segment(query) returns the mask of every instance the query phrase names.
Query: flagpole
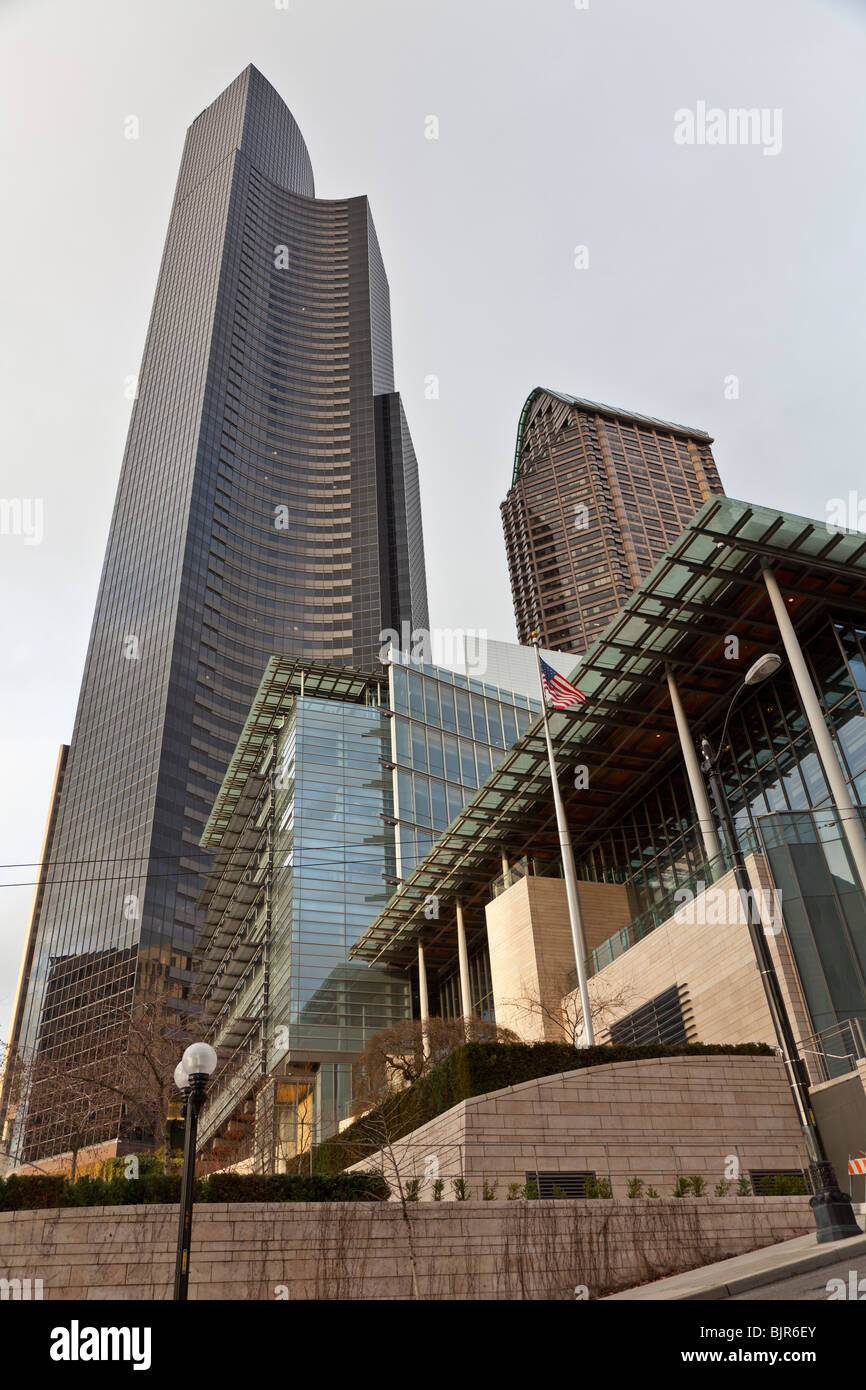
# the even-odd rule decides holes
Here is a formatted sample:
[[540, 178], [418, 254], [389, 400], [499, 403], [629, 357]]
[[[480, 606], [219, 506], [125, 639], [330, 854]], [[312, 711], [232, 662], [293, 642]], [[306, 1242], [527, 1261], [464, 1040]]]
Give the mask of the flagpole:
[[586, 949], [583, 932], [572, 843], [569, 834], [559, 787], [553, 746], [548, 719], [547, 698], [541, 673], [540, 641], [537, 633], [533, 633], [532, 637], [535, 648], [543, 719], [559, 838], [561, 859], [565, 881], [570, 924], [577, 969], [577, 976], [583, 1016], [583, 1040], [579, 1045], [575, 1039], [575, 1046], [593, 1046], [594, 1038], [585, 968]]

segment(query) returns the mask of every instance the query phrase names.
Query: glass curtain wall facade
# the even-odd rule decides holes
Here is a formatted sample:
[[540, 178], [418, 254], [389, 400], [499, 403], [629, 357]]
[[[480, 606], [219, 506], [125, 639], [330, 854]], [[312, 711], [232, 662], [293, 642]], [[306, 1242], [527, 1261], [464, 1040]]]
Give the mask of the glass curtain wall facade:
[[391, 760], [394, 766], [394, 798], [398, 822], [397, 869], [400, 878], [408, 877], [433, 844], [540, 711], [540, 702], [525, 694], [510, 691], [440, 667], [417, 662], [395, 651], [390, 669], [390, 699], [394, 715], [391, 733]]
[[[720, 772], [732, 809], [742, 850], [765, 853], [781, 902], [792, 950], [815, 1031], [854, 1018], [866, 1024], [866, 905], [790, 672], [784, 665], [776, 677], [756, 688], [731, 717]], [[678, 768], [642, 798], [603, 835], [578, 865], [578, 877], [627, 883], [636, 918], [646, 913], [640, 935], [673, 913], [673, 890], [711, 881], [725, 867], [707, 864], [684, 775]], [[866, 628], [829, 615], [801, 643], [855, 805], [866, 801]], [[601, 968], [635, 937], [624, 933], [607, 952], [603, 946], [593, 953], [595, 968]]]
[[[372, 1034], [411, 1015], [409, 982], [404, 973], [350, 962], [347, 953], [391, 894], [385, 882], [395, 868], [393, 830], [386, 822], [392, 812], [391, 781], [386, 772], [387, 726], [377, 707], [317, 699], [298, 698], [277, 741], [274, 787], [273, 863], [271, 872], [268, 983], [262, 1067], [271, 1076], [287, 1058], [294, 1066], [315, 1064], [315, 1079], [310, 1098], [309, 1135], [317, 1140], [332, 1132], [349, 1111], [352, 1062]], [[293, 1117], [292, 1102], [281, 1111], [283, 1125]]]
[[[392, 811], [391, 784], [385, 768], [387, 724], [377, 708], [324, 700], [298, 699], [281, 735], [277, 749], [272, 915], [275, 928], [270, 962], [273, 1028], [279, 1031], [283, 1050], [330, 1060], [359, 1053], [368, 1036], [409, 1013], [406, 980], [383, 970], [347, 962], [348, 951], [391, 895], [384, 878], [395, 871], [393, 829], [385, 823]], [[273, 1043], [267, 1070], [280, 1059]]]
[[[316, 201], [309, 157], [297, 125], [280, 97], [255, 68], [249, 67], [196, 119], [187, 135], [121, 474], [56, 828], [30, 969], [18, 1011], [20, 1046], [25, 1055], [62, 1055], [89, 1066], [113, 1050], [127, 1010], [146, 993], [189, 994], [205, 857], [198, 846], [202, 829], [268, 658], [274, 650], [369, 669], [376, 661], [382, 629], [400, 621], [425, 622], [427, 613], [416, 462], [393, 379], [388, 286], [367, 199]], [[87, 1136], [93, 1141], [118, 1137], [117, 1116]], [[85, 1009], [95, 989], [104, 1004], [99, 1023]], [[390, 421], [387, 461], [377, 434], [380, 417]], [[49, 982], [53, 993], [50, 1033], [42, 1011]], [[44, 1152], [23, 1139], [29, 1157]]]
[[501, 509], [519, 642], [530, 643], [532, 630], [539, 632], [543, 646], [573, 652], [585, 652], [708, 496], [724, 494], [706, 433], [537, 388], [529, 396], [520, 419], [512, 485]]
[[[286, 694], [267, 716], [284, 718], [274, 735], [257, 728], [257, 715], [269, 702], [258, 695], [239, 746], [259, 753], [231, 815], [221, 807], [210, 844], [220, 852], [201, 901], [208, 925], [202, 940], [203, 964], [196, 991], [204, 1031], [221, 1059], [202, 1125], [202, 1137], [209, 1141], [248, 1097], [261, 1076], [275, 1079], [273, 1129], [320, 1138], [333, 1131], [350, 1110], [352, 1064], [371, 1034], [412, 1015], [410, 980], [405, 971], [352, 961], [348, 953], [390, 899], [395, 881], [411, 872], [420, 844], [432, 844], [510, 745], [529, 724], [540, 706], [531, 698], [393, 653], [388, 676], [355, 678], [366, 690], [365, 699]], [[469, 965], [476, 1011], [490, 1017], [493, 999], [486, 959], [476, 954]], [[446, 1017], [458, 1012], [454, 981], [445, 979], [440, 990], [439, 1009]], [[230, 770], [219, 797], [232, 801]], [[325, 685], [327, 669], [315, 674]]]
[[764, 850], [783, 901], [785, 921], [814, 1032], [854, 1019], [866, 1026], [866, 905], [835, 809], [821, 812], [780, 812], [760, 819]]

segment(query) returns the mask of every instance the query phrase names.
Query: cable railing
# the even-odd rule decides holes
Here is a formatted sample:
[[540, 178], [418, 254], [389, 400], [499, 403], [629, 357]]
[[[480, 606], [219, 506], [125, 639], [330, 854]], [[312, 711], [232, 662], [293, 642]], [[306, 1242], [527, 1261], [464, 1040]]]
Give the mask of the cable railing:
[[866, 1040], [863, 1025], [859, 1019], [850, 1019], [817, 1031], [798, 1042], [797, 1047], [809, 1073], [811, 1084], [816, 1085], [835, 1079], [856, 1070], [858, 1062], [866, 1060]]
[[722, 850], [718, 855], [704, 861], [692, 876], [667, 891], [626, 926], [615, 933], [588, 955], [586, 962], [587, 975], [593, 976], [674, 916], [683, 903], [683, 893], [696, 896], [725, 875], [732, 868], [728, 851]]

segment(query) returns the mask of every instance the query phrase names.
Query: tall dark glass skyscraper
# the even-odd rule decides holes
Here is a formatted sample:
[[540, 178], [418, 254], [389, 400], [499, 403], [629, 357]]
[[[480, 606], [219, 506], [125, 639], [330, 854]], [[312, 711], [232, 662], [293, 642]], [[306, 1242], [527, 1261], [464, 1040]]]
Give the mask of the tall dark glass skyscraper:
[[[190, 982], [203, 864], [199, 838], [269, 657], [275, 652], [368, 669], [376, 665], [382, 629], [428, 623], [417, 466], [400, 398], [394, 391], [388, 285], [367, 199], [317, 201], [308, 151], [288, 107], [251, 65], [194, 121], [187, 134], [116, 501], [71, 745], [52, 828], [50, 859], [34, 912], [12, 1034], [19, 1052], [87, 1062], [121, 1041], [123, 1009], [158, 989], [184, 994]], [[63, 1123], [33, 1102], [17, 1112], [18, 1150], [31, 1158], [69, 1147]], [[116, 1120], [109, 1115], [90, 1139], [114, 1138]]]

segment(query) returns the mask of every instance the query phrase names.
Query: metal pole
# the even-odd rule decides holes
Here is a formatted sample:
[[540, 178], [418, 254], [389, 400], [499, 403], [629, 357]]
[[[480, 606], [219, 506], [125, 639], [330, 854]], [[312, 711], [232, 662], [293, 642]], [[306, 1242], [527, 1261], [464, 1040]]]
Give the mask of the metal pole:
[[205, 1094], [207, 1075], [197, 1073], [189, 1076], [189, 1085], [185, 1096], [186, 1118], [177, 1251], [174, 1284], [174, 1301], [186, 1301], [188, 1296], [189, 1266], [194, 1193], [197, 1126], [198, 1116]]
[[698, 815], [698, 821], [707, 859], [712, 862], [721, 854], [721, 848], [695, 749], [677, 686], [670, 668], [666, 668], [667, 683], [688, 781]]
[[[717, 759], [705, 737], [701, 745], [704, 758], [704, 769], [707, 774], [728, 848], [734, 874], [776, 1037], [781, 1050], [810, 1153], [810, 1159], [814, 1161], [822, 1157], [818, 1144], [813, 1142], [814, 1117], [810, 1120], [811, 1110], [805, 1071], [802, 1067], [773, 961], [768, 948], [764, 929], [757, 910], [752, 889], [727, 798], [716, 768]], [[799, 1061], [801, 1071], [796, 1070]]]
[[797, 1046], [775, 968], [755, 902], [727, 797], [718, 774], [718, 756], [706, 737], [701, 740], [702, 770], [709, 780], [718, 816], [728, 848], [735, 877], [772, 1022], [805, 1138], [814, 1193], [811, 1203], [816, 1222], [818, 1243], [862, 1235], [854, 1215], [850, 1197], [839, 1188], [833, 1166], [828, 1157], [811, 1106], [807, 1074]]
[[586, 948], [583, 933], [572, 844], [567, 825], [559, 788], [553, 745], [549, 727], [546, 696], [541, 674], [539, 643], [537, 637], [534, 642], [536, 653], [543, 722], [549, 762], [561, 857], [565, 882], [570, 924], [575, 956], [577, 975], [583, 1018], [583, 1040], [579, 1043], [575, 1038], [575, 1046], [593, 1046], [594, 1038], [585, 966]]
[[429, 1015], [429, 1006], [426, 967], [423, 946], [419, 940], [418, 947], [419, 999], [420, 1009], [420, 1015], [422, 1026], [422, 1040], [424, 1056], [430, 1057], [430, 1045], [428, 1025]]
[[472, 1005], [467, 946], [462, 904], [458, 898], [456, 905], [456, 910], [461, 1011], [464, 1020], [470, 1020], [472, 1013]]
[[510, 865], [506, 850], [503, 848], [501, 851], [501, 859], [503, 882], [504, 890], [513, 885], [512, 884]]
[[802, 702], [807, 721], [842, 827], [862, 888], [866, 892], [866, 838], [858, 810], [854, 806], [845, 777], [822, 711], [798, 640], [777, 581], [771, 569], [763, 567], [763, 576], [798, 693]]

